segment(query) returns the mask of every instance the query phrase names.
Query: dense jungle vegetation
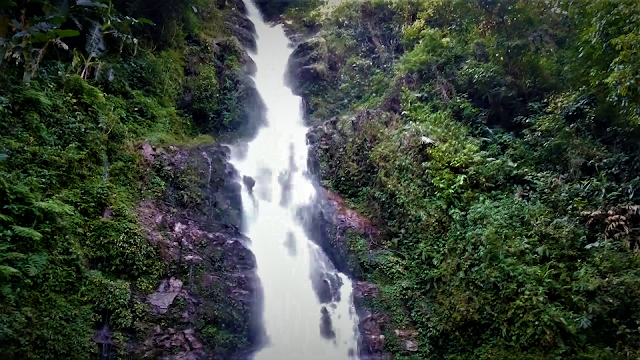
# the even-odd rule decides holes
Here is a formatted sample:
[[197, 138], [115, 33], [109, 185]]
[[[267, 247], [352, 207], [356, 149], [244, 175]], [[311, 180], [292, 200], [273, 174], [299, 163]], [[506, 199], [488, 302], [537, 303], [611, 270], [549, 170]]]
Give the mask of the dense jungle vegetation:
[[106, 324], [113, 333], [116, 353], [125, 354], [124, 345], [139, 331], [147, 310], [131, 292], [151, 293], [169, 269], [143, 234], [132, 210], [141, 199], [161, 196], [176, 180], [169, 174], [144, 172], [139, 147], [142, 143], [187, 145], [212, 141], [215, 136], [235, 131], [241, 121], [239, 76], [241, 47], [225, 21], [233, 7], [232, 1], [180, 0], [163, 1], [1, 0], [0, 11], [0, 359], [87, 359], [99, 349], [92, 341], [94, 330]]
[[[315, 77], [301, 84], [300, 93], [306, 97], [309, 123], [318, 127], [323, 182], [373, 219], [385, 234], [372, 243], [353, 235], [351, 245], [359, 278], [379, 283], [382, 295], [373, 305], [391, 315], [385, 345], [400, 359], [636, 359], [640, 354], [640, 108], [640, 8], [634, 0], [454, 0], [342, 2], [332, 13], [291, 11], [287, 16], [323, 27], [312, 42]], [[403, 351], [392, 329], [418, 329], [418, 351]]]
[[[320, 125], [328, 140], [320, 146], [323, 182], [375, 222], [383, 234], [371, 243], [353, 234], [351, 243], [357, 277], [378, 283], [382, 294], [370, 305], [389, 314], [385, 346], [398, 359], [634, 359], [640, 357], [640, 98], [640, 9], [634, 0], [371, 0], [344, 2], [331, 12], [316, 11], [305, 1], [275, 2], [266, 7], [273, 18], [283, 11], [296, 31], [321, 28], [315, 79], [303, 85], [310, 125]], [[146, 315], [145, 305], [131, 293], [150, 293], [170, 269], [142, 233], [132, 210], [141, 199], [158, 197], [175, 178], [144, 172], [138, 146], [203, 143], [238, 129], [243, 121], [239, 82], [240, 50], [226, 21], [230, 10], [224, 1], [190, 0], [59, 0], [0, 0], [0, 359], [85, 359], [97, 354], [93, 330], [107, 324], [114, 332], [118, 353], [125, 357], [125, 344], [138, 333]], [[418, 351], [405, 351], [394, 332], [395, 328], [418, 329]]]

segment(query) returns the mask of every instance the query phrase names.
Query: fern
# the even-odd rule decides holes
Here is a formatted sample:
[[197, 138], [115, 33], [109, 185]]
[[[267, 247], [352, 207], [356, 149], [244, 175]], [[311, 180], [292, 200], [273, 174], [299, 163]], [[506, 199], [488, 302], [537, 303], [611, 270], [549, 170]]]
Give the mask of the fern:
[[28, 228], [15, 225], [12, 225], [11, 227], [17, 235], [28, 238], [38, 241], [42, 238], [42, 234], [41, 234], [37, 231], [31, 228]]
[[4, 265], [0, 265], [0, 278], [8, 278], [12, 276], [16, 276], [21, 277], [22, 273], [18, 270], [12, 267]]
[[73, 207], [62, 202], [58, 200], [46, 200], [48, 201], [36, 202], [35, 201], [34, 206], [39, 209], [45, 210], [51, 213], [58, 215], [71, 215], [75, 212]]
[[48, 258], [47, 254], [43, 253], [39, 253], [35, 254], [32, 254], [29, 258], [27, 262], [24, 266], [24, 269], [27, 275], [32, 277], [40, 273], [47, 266], [48, 262]]

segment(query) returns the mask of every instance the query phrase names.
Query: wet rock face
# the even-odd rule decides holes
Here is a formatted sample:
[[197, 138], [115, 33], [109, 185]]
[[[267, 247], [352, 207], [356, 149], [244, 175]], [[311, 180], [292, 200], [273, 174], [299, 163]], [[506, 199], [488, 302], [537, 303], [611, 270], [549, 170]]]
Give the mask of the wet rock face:
[[[326, 190], [320, 189], [316, 210], [317, 215], [309, 220], [307, 227], [312, 239], [320, 246], [335, 265], [338, 270], [357, 280], [360, 274], [351, 265], [350, 259], [354, 255], [347, 237], [347, 232], [353, 232], [368, 238], [374, 238], [379, 235], [375, 227], [365, 218], [353, 210], [348, 208], [340, 197]], [[391, 355], [384, 351], [385, 345], [385, 337], [383, 333], [390, 322], [388, 317], [383, 312], [370, 309], [365, 305], [379, 296], [379, 289], [377, 285], [366, 281], [354, 281], [353, 297], [356, 308], [360, 321], [359, 326], [360, 338], [359, 342], [360, 356], [367, 359], [376, 360], [391, 359]], [[332, 277], [325, 273], [320, 273], [311, 279], [321, 303], [329, 303], [338, 292], [341, 284], [338, 277]], [[369, 249], [375, 249], [375, 244], [369, 243]], [[412, 348], [412, 344], [407, 344], [407, 348]]]
[[[190, 114], [199, 130], [204, 133], [211, 133], [224, 142], [231, 142], [239, 138], [249, 140], [256, 136], [259, 127], [266, 123], [265, 106], [251, 77], [257, 70], [256, 65], [247, 52], [256, 51], [255, 26], [248, 18], [246, 8], [242, 0], [217, 0], [216, 4], [219, 9], [226, 9], [225, 25], [231, 30], [231, 36], [210, 41], [203, 41], [193, 38], [188, 39], [193, 48], [187, 54], [185, 74], [190, 78], [178, 103], [178, 108]], [[225, 84], [225, 91], [211, 91], [208, 76], [200, 77], [201, 73], [215, 69], [215, 76], [218, 84]]]
[[244, 184], [247, 188], [250, 194], [251, 192], [252, 194], [253, 188], [255, 186], [256, 182], [252, 177], [247, 176], [243, 176], [243, 182]]
[[318, 86], [322, 86], [327, 79], [327, 75], [329, 58], [329, 53], [326, 41], [322, 36], [316, 36], [297, 45], [289, 59], [287, 67], [286, 82], [291, 87], [294, 94], [306, 97]]
[[323, 337], [327, 339], [335, 339], [336, 335], [334, 330], [333, 330], [331, 318], [329, 312], [326, 307], [322, 306], [321, 312], [322, 316], [321, 317], [320, 332]]
[[[366, 218], [347, 206], [346, 202], [337, 194], [325, 189], [319, 188], [315, 212], [316, 216], [311, 218], [308, 222], [308, 226], [311, 237], [325, 252], [339, 271], [346, 274], [355, 280], [353, 293], [355, 306], [360, 320], [359, 327], [360, 336], [359, 345], [361, 358], [371, 360], [381, 360], [392, 359], [391, 354], [385, 351], [385, 337], [384, 332], [389, 325], [390, 321], [389, 317], [381, 311], [370, 309], [366, 304], [379, 296], [379, 289], [376, 284], [359, 280], [363, 280], [363, 273], [356, 265], [358, 256], [368, 256], [379, 249], [377, 240], [381, 235], [376, 227]], [[324, 170], [318, 155], [322, 147], [336, 146], [342, 141], [335, 130], [337, 119], [331, 119], [322, 125], [312, 128], [307, 135], [307, 141], [309, 148], [308, 168], [316, 178], [321, 178]], [[364, 248], [355, 249], [349, 238], [349, 234], [354, 234], [364, 241]], [[407, 344], [408, 349], [414, 344]], [[327, 283], [326, 289], [330, 289]]]
[[241, 44], [247, 49], [253, 52], [257, 52], [257, 45], [256, 40], [254, 35], [256, 32], [255, 26], [246, 16], [246, 14], [239, 12], [233, 12], [227, 21], [231, 25], [232, 31]]
[[371, 310], [362, 304], [366, 301], [377, 297], [379, 292], [377, 285], [368, 282], [360, 281], [354, 282], [354, 299], [360, 321], [359, 323], [361, 356], [368, 359], [391, 359], [391, 355], [384, 351], [385, 339], [383, 332], [388, 325], [390, 319], [383, 312]]
[[[377, 229], [371, 224], [369, 220], [347, 207], [343, 199], [337, 194], [319, 187], [315, 208], [310, 211], [315, 215], [308, 218], [306, 226], [310, 239], [320, 246], [337, 269], [351, 278], [362, 279], [364, 275], [358, 264], [358, 257], [369, 256], [377, 247], [374, 240], [379, 236]], [[354, 235], [362, 239], [366, 239], [365, 249], [355, 250], [350, 237]]]
[[312, 285], [321, 304], [328, 304], [332, 302], [340, 302], [340, 288], [343, 284], [340, 278], [334, 273], [319, 271], [315, 271], [312, 276]]
[[[260, 284], [255, 271], [255, 258], [247, 246], [250, 241], [239, 232], [242, 209], [240, 175], [228, 162], [230, 150], [223, 146], [206, 146], [188, 149], [171, 148], [159, 149], [147, 145], [140, 147], [148, 168], [158, 167], [176, 179], [176, 183], [169, 182], [164, 199], [146, 199], [137, 205], [136, 213], [146, 238], [158, 247], [167, 265], [168, 275], [151, 294], [139, 294], [140, 299], [148, 304], [150, 311], [148, 319], [141, 327], [147, 329], [146, 339], [142, 339], [134, 346], [135, 352], [144, 358], [189, 359], [238, 358], [238, 353], [247, 354], [259, 345], [261, 330], [256, 316], [261, 306]], [[191, 196], [200, 200], [186, 203], [181, 200]], [[190, 179], [191, 185], [184, 183], [184, 178]]]

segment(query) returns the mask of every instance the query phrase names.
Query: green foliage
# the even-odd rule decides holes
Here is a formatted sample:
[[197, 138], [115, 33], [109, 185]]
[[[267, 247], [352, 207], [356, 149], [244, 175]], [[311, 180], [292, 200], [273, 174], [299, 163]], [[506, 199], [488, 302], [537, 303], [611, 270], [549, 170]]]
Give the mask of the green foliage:
[[314, 9], [320, 5], [322, 1], [314, 0], [256, 0], [255, 3], [260, 10], [263, 17], [268, 21], [275, 21], [281, 16], [287, 14], [290, 16], [294, 13], [300, 13], [304, 14]]
[[[154, 24], [146, 18], [134, 19], [128, 16], [121, 16], [111, 6], [100, 2], [82, 1], [73, 1], [70, 5], [68, 0], [56, 5], [48, 1], [41, 2], [36, 6], [20, 0], [15, 6], [2, 9], [0, 13], [0, 47], [2, 51], [2, 58], [10, 58], [18, 63], [24, 63], [25, 71], [23, 77], [23, 82], [29, 82], [36, 73], [49, 45], [55, 46], [61, 50], [68, 51], [73, 50], [76, 58], [74, 62], [82, 61], [82, 77], [87, 78], [91, 67], [99, 68], [102, 63], [96, 59], [107, 50], [104, 35], [110, 37], [112, 41], [119, 42], [121, 53], [125, 44], [137, 48], [138, 39], [130, 34], [133, 27], [140, 24]], [[84, 52], [76, 52], [77, 45], [72, 42], [71, 46], [60, 39], [80, 36], [82, 32], [86, 37]], [[0, 58], [0, 67], [2, 62]]]
[[[218, 133], [238, 130], [243, 122], [242, 109], [243, 103], [237, 99], [245, 99], [241, 68], [239, 60], [241, 56], [241, 48], [238, 42], [232, 39], [218, 43], [219, 48], [214, 57], [197, 67], [198, 77], [191, 79], [187, 87], [192, 93], [192, 106], [191, 110], [196, 124], [204, 133], [209, 132]], [[215, 64], [224, 64], [216, 67]]]
[[[640, 294], [638, 252], [638, 149], [639, 131], [636, 123], [637, 53], [638, 8], [628, 1], [560, 2], [507, 0], [487, 1], [444, 0], [344, 3], [323, 21], [323, 33], [334, 59], [333, 75], [340, 80], [340, 92], [311, 93], [309, 101], [325, 115], [348, 114], [338, 117], [330, 145], [319, 147], [323, 180], [378, 223], [384, 235], [383, 248], [362, 256], [362, 246], [355, 238], [350, 244], [352, 266], [360, 277], [379, 283], [382, 295], [369, 305], [389, 313], [393, 328], [417, 328], [419, 351], [413, 355], [402, 350], [402, 341], [391, 333], [385, 347], [401, 359], [527, 358], [532, 359], [636, 358], [640, 352], [640, 315], [635, 306]], [[375, 37], [382, 21], [387, 19], [398, 47], [386, 46], [387, 62], [375, 61]], [[372, 80], [381, 75], [387, 85], [384, 91], [373, 90]]]
[[640, 27], [640, 12], [634, 1], [615, 1], [599, 0], [584, 6], [578, 3], [568, 0], [562, 3], [569, 12], [570, 19], [580, 28], [578, 55], [584, 63], [585, 68], [574, 67], [574, 71], [578, 72], [582, 81], [587, 81], [592, 87], [603, 92], [602, 96], [617, 105], [617, 109], [626, 120], [635, 125], [640, 124], [640, 109], [638, 87], [638, 77], [640, 73], [640, 38], [638, 34]]
[[[229, 8], [219, 9], [212, 3], [199, 1], [165, 2], [144, 7], [144, 0], [130, 3], [77, 0], [69, 2], [31, 1], [0, 2], [0, 45], [4, 61], [0, 64], [0, 347], [0, 359], [88, 359], [99, 351], [93, 342], [94, 330], [105, 325], [114, 333], [116, 357], [126, 357], [125, 342], [137, 340], [146, 311], [137, 296], [154, 290], [168, 270], [158, 251], [145, 237], [132, 210], [146, 196], [162, 198], [171, 191], [178, 205], [188, 207], [200, 202], [193, 179], [198, 173], [170, 174], [160, 164], [146, 172], [138, 147], [145, 142], [155, 145], [186, 144], [209, 141], [211, 137], [199, 137], [192, 112], [179, 110], [178, 103], [192, 83], [206, 83], [208, 77], [188, 73], [185, 68], [195, 62], [195, 58], [212, 56], [213, 39], [231, 36], [223, 20]], [[223, 98], [225, 104], [239, 105], [237, 88], [223, 84], [202, 98], [202, 104], [210, 98]], [[210, 130], [218, 134], [240, 125], [233, 116], [224, 117], [222, 109], [209, 118]], [[219, 68], [230, 74], [238, 71], [240, 49], [232, 53], [216, 54]], [[185, 20], [172, 11], [193, 12], [194, 5], [200, 9], [186, 30]], [[189, 31], [197, 44], [186, 45], [185, 37]], [[208, 19], [218, 19], [218, 23], [208, 24]], [[198, 40], [194, 31], [204, 32]]]
[[[250, 325], [247, 320], [250, 318], [247, 315], [250, 310], [241, 302], [234, 299], [228, 295], [228, 287], [233, 285], [217, 281], [212, 283], [208, 281], [205, 282], [199, 281], [199, 285], [196, 291], [202, 297], [208, 299], [208, 306], [203, 309], [204, 317], [200, 319], [198, 327], [203, 339], [214, 351], [219, 356], [223, 358], [230, 357], [236, 351], [247, 347], [248, 343]], [[211, 269], [215, 271], [224, 271], [224, 264], [219, 260], [224, 254], [217, 254], [213, 253], [209, 260]]]

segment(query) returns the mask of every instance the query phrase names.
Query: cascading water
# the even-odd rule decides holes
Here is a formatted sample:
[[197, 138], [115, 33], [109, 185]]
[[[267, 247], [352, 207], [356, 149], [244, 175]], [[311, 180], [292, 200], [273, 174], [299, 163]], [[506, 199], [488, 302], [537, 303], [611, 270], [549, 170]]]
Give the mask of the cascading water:
[[308, 238], [298, 217], [302, 209], [313, 201], [316, 194], [315, 188], [307, 177], [306, 164], [307, 157], [306, 130], [302, 119], [301, 98], [294, 95], [284, 83], [287, 62], [292, 50], [281, 26], [269, 26], [263, 20], [258, 10], [250, 0], [245, 0], [249, 17], [256, 27], [257, 39], [257, 54], [250, 54], [258, 68], [254, 78], [257, 89], [266, 105], [268, 125], [260, 130], [256, 138], [248, 144], [242, 156], [232, 156], [232, 161], [242, 176], [251, 176], [256, 182], [252, 188], [245, 186], [242, 197], [245, 221], [244, 228], [246, 235], [252, 240], [251, 247], [257, 262], [257, 272], [263, 287], [264, 307], [262, 320], [267, 339], [264, 348], [255, 355], [255, 360], [336, 360], [357, 358], [358, 319], [353, 305], [352, 284], [348, 277], [338, 272], [320, 248]]

